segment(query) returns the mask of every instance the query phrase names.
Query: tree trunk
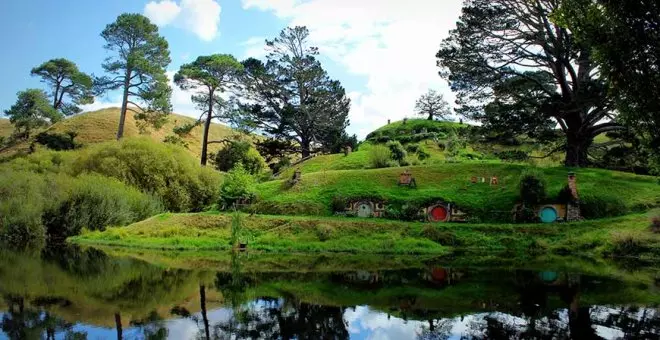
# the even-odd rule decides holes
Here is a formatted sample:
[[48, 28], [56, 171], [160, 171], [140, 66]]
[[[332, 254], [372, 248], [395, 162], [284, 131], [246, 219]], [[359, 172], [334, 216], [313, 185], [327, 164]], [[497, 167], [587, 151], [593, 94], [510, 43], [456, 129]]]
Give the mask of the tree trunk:
[[429, 113], [429, 115], [428, 120], [432, 121], [433, 119], [433, 113]]
[[589, 136], [585, 136], [577, 133], [572, 133], [568, 132], [567, 135], [566, 154], [565, 159], [565, 166], [570, 167], [583, 167], [588, 165], [588, 157], [587, 153], [589, 148], [593, 142], [593, 137]]
[[115, 316], [115, 320], [117, 337], [118, 340], [122, 340], [123, 336], [123, 332], [122, 327], [121, 317], [120, 313], [115, 313], [114, 318]]
[[210, 336], [209, 321], [207, 315], [206, 305], [205, 286], [201, 284], [199, 288], [200, 292], [200, 299], [201, 311], [205, 330], [206, 340], [210, 340]]
[[117, 140], [120, 140], [123, 136], [125, 121], [127, 109], [129, 90], [130, 83], [131, 71], [127, 70], [125, 77], [124, 84], [124, 89], [123, 93], [121, 110], [118, 129], [117, 136]]
[[310, 151], [310, 141], [306, 138], [302, 138], [301, 141], [301, 147], [302, 157], [303, 159], [310, 156], [311, 152]]
[[209, 92], [209, 103], [208, 112], [204, 127], [202, 144], [201, 157], [201, 165], [206, 167], [207, 162], [208, 140], [208, 136], [212, 117], [213, 109], [213, 96], [214, 90], [210, 89]]

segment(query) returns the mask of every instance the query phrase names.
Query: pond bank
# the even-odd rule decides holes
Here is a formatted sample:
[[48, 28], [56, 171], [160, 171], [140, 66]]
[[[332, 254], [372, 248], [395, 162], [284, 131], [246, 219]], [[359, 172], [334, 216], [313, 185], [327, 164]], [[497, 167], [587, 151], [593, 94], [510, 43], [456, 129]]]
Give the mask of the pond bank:
[[[519, 258], [546, 254], [575, 255], [595, 258], [618, 256], [649, 260], [660, 257], [660, 237], [648, 231], [649, 219], [645, 214], [616, 218], [560, 224], [434, 224], [367, 219], [320, 217], [300, 217], [253, 215], [244, 215], [242, 219], [243, 228], [249, 233], [248, 247], [250, 251], [282, 253], [306, 253], [337, 252], [367, 254], [420, 254], [443, 255], [457, 251], [488, 254], [503, 253]], [[109, 228], [105, 231], [86, 232], [69, 240], [76, 244], [118, 246], [139, 248], [193, 250], [229, 250], [232, 216], [217, 212], [192, 214], [162, 214], [126, 227]]]

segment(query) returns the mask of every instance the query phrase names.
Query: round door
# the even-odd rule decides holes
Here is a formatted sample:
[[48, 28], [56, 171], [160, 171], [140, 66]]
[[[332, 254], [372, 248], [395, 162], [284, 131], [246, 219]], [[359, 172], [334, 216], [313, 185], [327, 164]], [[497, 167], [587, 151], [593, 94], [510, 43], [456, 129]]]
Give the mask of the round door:
[[436, 206], [434, 207], [433, 207], [430, 213], [430, 218], [432, 222], [443, 222], [447, 220], [448, 216], [448, 211], [446, 207], [442, 206]]
[[373, 215], [373, 211], [370, 203], [360, 203], [358, 206], [358, 217], [372, 217]]
[[545, 207], [540, 210], [539, 215], [541, 222], [546, 223], [553, 223], [557, 220], [558, 216], [558, 214], [557, 210], [553, 207]]

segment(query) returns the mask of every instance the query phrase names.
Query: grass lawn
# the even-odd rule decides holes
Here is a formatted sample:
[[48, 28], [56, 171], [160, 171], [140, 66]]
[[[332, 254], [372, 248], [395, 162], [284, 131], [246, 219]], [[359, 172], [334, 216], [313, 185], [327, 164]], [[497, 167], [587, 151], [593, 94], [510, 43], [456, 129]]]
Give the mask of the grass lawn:
[[[643, 259], [653, 259], [660, 256], [660, 236], [648, 231], [649, 221], [648, 215], [632, 215], [623, 217], [574, 223], [545, 225], [539, 224], [438, 224], [412, 223], [374, 219], [357, 219], [333, 217], [282, 217], [278, 216], [246, 215], [243, 219], [243, 225], [254, 238], [248, 242], [250, 250], [260, 252], [287, 253], [318, 253], [331, 252], [375, 254], [418, 254], [443, 255], [458, 250], [483, 254], [505, 253], [509, 256], [521, 258], [546, 254], [567, 254], [597, 258], [611, 256], [630, 256]], [[210, 212], [194, 214], [162, 214], [126, 227], [110, 228], [103, 232], [86, 232], [69, 240], [75, 243], [160, 249], [206, 249], [229, 250], [231, 215]]]

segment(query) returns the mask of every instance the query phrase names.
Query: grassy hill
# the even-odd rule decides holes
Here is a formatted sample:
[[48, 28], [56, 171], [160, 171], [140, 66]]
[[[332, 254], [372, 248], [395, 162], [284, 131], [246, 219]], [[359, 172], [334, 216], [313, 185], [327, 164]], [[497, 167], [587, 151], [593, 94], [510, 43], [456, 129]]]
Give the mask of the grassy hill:
[[[120, 114], [120, 108], [107, 108], [70, 117], [49, 127], [46, 131], [60, 133], [72, 131], [77, 133], [76, 141], [86, 145], [115, 140]], [[124, 136], [129, 137], [144, 135], [148, 136], [158, 142], [162, 142], [165, 137], [173, 134], [172, 129], [176, 126], [194, 122], [193, 118], [176, 114], [169, 115], [167, 122], [163, 127], [157, 130], [152, 129], [143, 134], [140, 133], [132, 114], [129, 113], [126, 118]], [[202, 126], [197, 126], [184, 139], [188, 144], [188, 149], [195, 157], [199, 157], [201, 150]], [[225, 125], [213, 123], [210, 128], [209, 139], [213, 140], [225, 138], [233, 134], [233, 130]], [[7, 136], [11, 135], [13, 128], [7, 119], [0, 119], [0, 136]], [[30, 144], [26, 142], [13, 147], [4, 153], [13, 153], [27, 148]], [[212, 153], [221, 148], [221, 144], [213, 144], [208, 147]]]

